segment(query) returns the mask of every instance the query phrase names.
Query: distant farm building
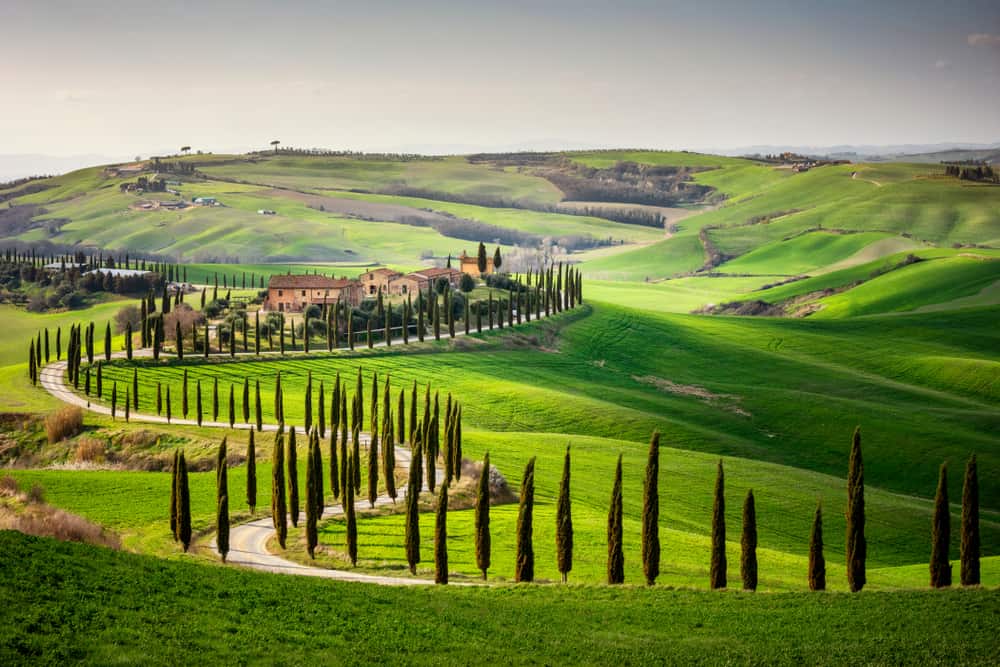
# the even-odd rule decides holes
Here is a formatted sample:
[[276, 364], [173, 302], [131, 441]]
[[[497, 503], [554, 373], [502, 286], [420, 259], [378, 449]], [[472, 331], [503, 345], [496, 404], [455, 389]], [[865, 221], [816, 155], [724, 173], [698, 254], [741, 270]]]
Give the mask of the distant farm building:
[[[463, 250], [459, 258], [461, 272], [470, 275], [478, 277], [481, 273], [479, 269], [477, 256], [470, 256]], [[494, 274], [494, 269], [493, 258], [487, 255], [486, 262], [486, 269], [485, 274]]]
[[220, 202], [214, 197], [198, 197], [193, 200], [195, 204], [203, 206], [221, 206]]
[[452, 288], [458, 288], [463, 272], [450, 268], [429, 268], [392, 279], [388, 287], [388, 292], [393, 295], [403, 296], [420, 291], [424, 291], [440, 279], [445, 278]]
[[260, 209], [256, 212], [260, 215], [271, 216], [276, 215], [276, 211], [268, 209]]
[[271, 276], [268, 286], [268, 295], [263, 305], [265, 310], [284, 312], [301, 312], [310, 305], [322, 306], [335, 304], [340, 300], [352, 306], [360, 305], [362, 297], [362, 287], [360, 281], [344, 278], [337, 279], [319, 275], [279, 275]]
[[109, 275], [113, 277], [120, 277], [124, 278], [129, 277], [143, 277], [152, 275], [152, 271], [136, 269], [102, 268], [87, 271], [84, 275], [99, 273], [105, 275]]

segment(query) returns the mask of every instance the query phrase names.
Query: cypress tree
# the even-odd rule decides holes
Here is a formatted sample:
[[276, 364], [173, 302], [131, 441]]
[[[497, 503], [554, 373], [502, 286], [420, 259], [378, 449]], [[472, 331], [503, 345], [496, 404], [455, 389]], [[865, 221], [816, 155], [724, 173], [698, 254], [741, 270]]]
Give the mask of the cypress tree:
[[340, 451], [340, 469], [339, 473], [340, 483], [340, 496], [342, 500], [346, 492], [346, 488], [350, 481], [348, 477], [348, 460], [349, 456], [348, 443], [348, 437], [347, 404], [346, 391], [341, 396], [341, 428]]
[[331, 410], [330, 419], [331, 429], [335, 437], [340, 424], [341, 384], [340, 373], [338, 372], [336, 376], [331, 394]]
[[138, 379], [137, 368], [133, 368], [132, 389], [131, 395], [132, 399], [132, 408], [138, 412], [139, 406], [139, 386]]
[[246, 473], [247, 477], [246, 486], [246, 500], [251, 514], [255, 513], [257, 498], [257, 483], [256, 462], [255, 439], [254, 429], [250, 429], [247, 451], [247, 468]]
[[206, 320], [204, 331], [204, 337], [203, 358], [208, 359], [210, 352], [210, 339], [209, 326]]
[[230, 529], [228, 503], [227, 441], [227, 439], [224, 437], [221, 442], [217, 458], [217, 519], [216, 523], [217, 547], [223, 562], [225, 562], [229, 549], [229, 535]]
[[29, 345], [29, 377], [33, 385], [37, 383], [37, 371], [35, 363], [34, 340], [32, 340]]
[[718, 463], [713, 507], [710, 582], [712, 589], [721, 589], [727, 587], [727, 576], [725, 519], [724, 474], [721, 458]]
[[416, 575], [416, 567], [420, 561], [419, 507], [418, 503], [421, 486], [420, 482], [421, 458], [421, 447], [413, 447], [409, 472], [406, 501], [405, 546], [408, 564], [411, 574]]
[[243, 423], [245, 424], [249, 423], [250, 415], [249, 388], [248, 378], [244, 376], [244, 380], [242, 390], [242, 411]]
[[175, 323], [175, 333], [176, 349], [176, 353], [178, 360], [183, 360], [183, 337], [181, 329], [181, 325], [179, 319]]
[[48, 364], [50, 360], [50, 341], [49, 332], [48, 328], [44, 328], [44, 355], [45, 363]]
[[[345, 512], [347, 547], [349, 557], [353, 566], [357, 565], [358, 552], [356, 515], [355, 504], [354, 487], [348, 483], [344, 496], [345, 496], [343, 506]], [[349, 474], [353, 474], [358, 468], [359, 462], [356, 456], [352, 456], [348, 464]]]
[[866, 583], [865, 563], [866, 559], [866, 541], [864, 531], [865, 518], [864, 495], [864, 475], [861, 446], [860, 428], [856, 428], [853, 437], [849, 463], [848, 484], [848, 497], [846, 515], [846, 548], [847, 574], [849, 587], [852, 592], [859, 592]]
[[741, 546], [741, 576], [744, 590], [755, 591], [758, 583], [758, 567], [756, 551], [757, 545], [757, 532], [754, 494], [750, 489], [747, 494], [743, 508]]
[[309, 440], [309, 453], [307, 457], [306, 484], [307, 501], [306, 506], [306, 527], [307, 549], [310, 558], [315, 559], [314, 551], [318, 543], [317, 524], [317, 511], [315, 499], [316, 493], [315, 457], [314, 452], [316, 448], [315, 439], [311, 436]]
[[259, 356], [261, 351], [260, 347], [260, 328], [259, 311], [255, 311], [255, 315], [254, 338], [254, 351], [256, 356]]
[[415, 431], [417, 424], [417, 382], [414, 380], [412, 388], [409, 416], [409, 437], [405, 440], [413, 447]]
[[532, 582], [534, 578], [533, 523], [534, 477], [535, 457], [531, 457], [525, 469], [521, 485], [519, 511], [517, 525], [517, 541], [515, 582]]
[[276, 432], [272, 454], [272, 518], [280, 546], [284, 550], [287, 534], [287, 527], [286, 518], [287, 512], [284, 473], [284, 436], [281, 424]]
[[182, 377], [182, 413], [184, 418], [186, 419], [189, 411], [188, 398], [189, 391], [188, 388], [188, 374], [187, 369], [184, 369]]
[[190, 496], [187, 469], [184, 452], [180, 451], [178, 462], [177, 485], [176, 497], [177, 501], [177, 538], [181, 543], [185, 553], [190, 545], [192, 533], [190, 507]]
[[312, 452], [315, 480], [315, 497], [313, 501], [315, 505], [317, 518], [321, 518], [323, 513], [324, 503], [323, 468], [322, 456], [320, 438], [315, 428], [312, 433]]
[[659, 573], [660, 551], [660, 544], [658, 528], [659, 514], [659, 494], [658, 490], [659, 472], [659, 432], [654, 432], [651, 439], [649, 450], [644, 483], [644, 488], [642, 538], [642, 551], [643, 569], [647, 585], [654, 586]]
[[202, 420], [203, 412], [201, 386], [200, 379], [198, 379], [196, 383], [196, 419], [198, 426], [202, 426]]
[[293, 527], [297, 527], [299, 516], [299, 501], [297, 469], [297, 454], [296, 431], [293, 425], [289, 432], [287, 455], [287, 465], [288, 497], [290, 516]]
[[325, 438], [326, 431], [325, 408], [324, 384], [321, 379], [319, 387], [317, 403], [318, 432], [319, 438]]
[[156, 407], [157, 415], [161, 415], [163, 407], [162, 392], [162, 383], [157, 381], [156, 400]]
[[175, 449], [173, 459], [171, 470], [172, 474], [171, 481], [170, 506], [170, 528], [171, 534], [175, 542], [179, 540], [178, 521], [178, 509], [177, 496], [179, 468], [179, 449]]
[[235, 424], [236, 419], [235, 406], [234, 389], [234, 385], [231, 383], [230, 385], [228, 407], [229, 425], [230, 429], [233, 429]]
[[622, 458], [621, 453], [618, 459], [609, 512], [607, 532], [608, 544], [607, 577], [608, 584], [624, 584], [623, 526], [622, 472]]
[[104, 351], [105, 361], [110, 361], [111, 357], [111, 342], [112, 338], [110, 322], [107, 322], [106, 327], [104, 341]]
[[385, 482], [386, 494], [391, 498], [394, 504], [397, 497], [397, 493], [395, 485], [395, 455], [394, 428], [393, 422], [390, 415], [384, 423], [382, 438], [383, 449], [382, 456], [383, 475]]
[[212, 421], [217, 422], [219, 415], [219, 402], [218, 379], [217, 377], [213, 378], [212, 401]]
[[932, 546], [930, 564], [930, 585], [934, 588], [947, 587], [951, 585], [952, 575], [952, 568], [949, 558], [950, 534], [950, 514], [948, 500], [947, 477], [947, 464], [943, 463], [940, 468], [939, 481], [936, 494], [932, 530]]
[[352, 434], [352, 462], [351, 469], [354, 493], [360, 494], [360, 426], [355, 423]]
[[368, 498], [371, 508], [374, 508], [378, 495], [378, 432], [377, 428], [373, 428], [370, 434], [370, 439], [368, 445], [368, 464], [367, 473]]
[[168, 383], [166, 390], [166, 403], [165, 407], [167, 421], [168, 425], [171, 421], [172, 415], [172, 406], [170, 385]]
[[448, 481], [444, 480], [440, 487], [435, 518], [435, 584], [448, 584], [447, 525], [448, 491]]
[[974, 453], [967, 462], [963, 487], [961, 527], [961, 582], [963, 586], [974, 586], [980, 584], [980, 542], [978, 474], [976, 457]]
[[405, 415], [405, 389], [401, 388], [399, 393], [395, 426], [396, 430], [396, 441], [402, 443], [406, 442]]
[[490, 472], [489, 453], [487, 452], [484, 457], [482, 471], [477, 486], [477, 491], [475, 505], [475, 545], [477, 566], [481, 572], [484, 582], [487, 577], [487, 572], [491, 564], [490, 506], [490, 493], [489, 482]]
[[132, 326], [130, 322], [126, 323], [125, 332], [125, 340], [126, 358], [131, 361], [133, 357], [132, 336]]
[[808, 580], [810, 591], [824, 591], [826, 587], [826, 575], [825, 560], [823, 552], [822, 507], [818, 501], [810, 538]]
[[127, 424], [129, 422], [130, 414], [130, 396], [129, 389], [126, 385], [126, 391], [124, 404], [125, 420]]
[[281, 385], [281, 373], [279, 369], [276, 375], [275, 391], [274, 398], [274, 413], [276, 421], [280, 424], [284, 424], [283, 411], [283, 395]]
[[[335, 499], [340, 497], [340, 472], [338, 458], [338, 447], [337, 438], [338, 432], [336, 426], [331, 426], [329, 448], [329, 470], [331, 493]], [[333, 412], [336, 414], [340, 412], [336, 407]]]
[[255, 410], [256, 430], [260, 433], [262, 430], [262, 410], [260, 388], [260, 383], [259, 379], [255, 379]]
[[117, 408], [117, 382], [115, 381], [112, 386], [111, 403], [111, 412], [113, 420], [116, 416]]
[[307, 433], [311, 430], [312, 426], [312, 380], [311, 371], [309, 371], [307, 375], [307, 379], [304, 397], [304, 428]]
[[556, 519], [556, 545], [558, 569], [562, 576], [562, 580], [565, 584], [569, 573], [572, 569], [573, 547], [573, 533], [570, 492], [571, 471], [570, 467], [571, 459], [569, 446], [567, 446], [564, 458], [564, 463], [557, 504]]

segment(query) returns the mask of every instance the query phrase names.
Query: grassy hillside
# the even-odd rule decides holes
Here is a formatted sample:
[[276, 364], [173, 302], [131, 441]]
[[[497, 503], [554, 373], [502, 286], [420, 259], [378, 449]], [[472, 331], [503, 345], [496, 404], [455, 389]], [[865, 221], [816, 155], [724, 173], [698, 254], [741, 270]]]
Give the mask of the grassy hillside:
[[[0, 621], [9, 631], [0, 637], [0, 657], [6, 662], [137, 662], [168, 665], [197, 659], [212, 662], [286, 662], [441, 664], [474, 662], [607, 664], [655, 661], [680, 664], [760, 661], [772, 664], [812, 663], [985, 664], [992, 660], [995, 639], [991, 621], [1000, 607], [996, 590], [903, 593], [750, 595], [635, 588], [548, 587], [486, 588], [384, 588], [269, 575], [153, 559], [1, 532], [0, 547], [8, 557], [0, 561], [0, 588], [6, 603], [0, 611]], [[656, 610], [669, 610], [669, 624]]]

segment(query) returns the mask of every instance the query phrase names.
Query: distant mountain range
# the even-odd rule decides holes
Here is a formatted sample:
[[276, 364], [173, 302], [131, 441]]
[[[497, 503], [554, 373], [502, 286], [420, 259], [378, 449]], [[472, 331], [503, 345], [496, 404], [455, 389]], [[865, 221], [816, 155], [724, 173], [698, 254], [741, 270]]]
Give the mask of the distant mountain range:
[[[937, 162], [942, 160], [987, 159], [991, 155], [996, 160], [1000, 151], [1000, 142], [990, 143], [972, 143], [955, 142], [951, 143], [879, 145], [844, 145], [822, 146], [788, 145], [759, 145], [706, 151], [731, 156], [777, 154], [788, 152], [805, 155], [853, 160], [876, 161], [901, 160], [928, 162]], [[983, 153], [979, 158], [973, 154]], [[971, 157], [963, 157], [967, 152]]]

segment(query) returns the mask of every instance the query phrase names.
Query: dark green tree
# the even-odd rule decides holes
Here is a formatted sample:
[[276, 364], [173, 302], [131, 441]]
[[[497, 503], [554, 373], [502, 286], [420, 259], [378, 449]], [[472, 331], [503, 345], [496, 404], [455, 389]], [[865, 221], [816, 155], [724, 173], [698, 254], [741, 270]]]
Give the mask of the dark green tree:
[[502, 258], [500, 248], [501, 247], [497, 246], [494, 253], [493, 262], [494, 271], [499, 274], [502, 264]]
[[754, 494], [750, 489], [747, 494], [743, 507], [741, 546], [741, 576], [744, 590], [755, 591], [758, 583], [758, 567], [756, 551], [757, 547], [757, 532]]
[[823, 550], [822, 507], [818, 501], [814, 517], [810, 540], [808, 582], [810, 590], [823, 592], [826, 588], [826, 575], [825, 560]]
[[477, 256], [477, 267], [481, 275], [486, 273], [488, 265], [487, 262], [487, 252], [484, 244], [480, 241]]
[[272, 516], [273, 522], [280, 546], [284, 549], [287, 536], [287, 509], [284, 470], [284, 438], [283, 427], [279, 424], [278, 431], [276, 432], [272, 454]]
[[717, 469], [717, 477], [715, 485], [713, 514], [712, 518], [710, 584], [712, 589], [721, 589], [727, 586], [726, 538], [725, 515], [724, 480], [723, 462], [720, 458]]
[[517, 525], [517, 542], [516, 559], [515, 582], [532, 582], [534, 578], [533, 525], [534, 479], [535, 457], [531, 457], [525, 469], [521, 485], [519, 511]]
[[287, 454], [286, 458], [287, 464], [288, 498], [289, 510], [291, 520], [293, 527], [298, 527], [299, 511], [299, 493], [297, 471], [297, 452], [296, 431], [294, 426], [291, 426], [289, 433]]
[[258, 432], [262, 432], [263, 422], [260, 388], [260, 383], [259, 379], [255, 379], [255, 413], [256, 429]]
[[448, 584], [447, 521], [448, 497], [448, 481], [443, 479], [439, 492], [435, 518], [435, 584]]
[[218, 385], [218, 377], [214, 378], [213, 377], [212, 399], [212, 421], [217, 422], [218, 420], [220, 408]]
[[228, 502], [227, 441], [224, 436], [221, 442], [216, 461], [217, 481], [217, 501], [216, 538], [217, 548], [224, 563], [229, 550], [229, 538], [230, 528]]
[[185, 553], [190, 545], [192, 534], [190, 506], [190, 495], [187, 468], [184, 452], [181, 451], [178, 458], [177, 489], [176, 494], [177, 504], [177, 538], [181, 543]]
[[974, 453], [967, 463], [963, 487], [961, 527], [961, 582], [963, 586], [974, 586], [980, 584], [980, 540], [978, 474], [976, 457]]
[[490, 470], [489, 453], [487, 452], [484, 457], [482, 470], [477, 486], [477, 491], [475, 505], [475, 546], [477, 566], [481, 572], [484, 582], [487, 577], [487, 572], [491, 564], [490, 504], [490, 488], [489, 484]]
[[246, 486], [246, 500], [251, 514], [255, 513], [257, 498], [257, 481], [256, 462], [255, 439], [254, 429], [250, 429], [247, 451], [247, 468], [246, 473], [247, 477]]
[[[346, 531], [346, 536], [348, 555], [353, 566], [357, 565], [358, 552], [357, 533], [357, 525], [355, 504], [354, 485], [348, 484], [344, 496], [345, 496], [343, 505], [345, 513]], [[349, 474], [358, 468], [360, 462], [356, 456], [352, 456], [348, 464]]]
[[952, 566], [949, 560], [950, 532], [950, 513], [948, 501], [947, 474], [947, 463], [940, 466], [939, 481], [936, 494], [932, 528], [932, 545], [930, 563], [930, 584], [934, 589], [951, 586], [952, 576]]
[[179, 540], [178, 523], [178, 506], [177, 497], [179, 469], [179, 449], [175, 449], [173, 459], [171, 471], [172, 472], [171, 483], [170, 506], [170, 526], [171, 534], [175, 542]]
[[617, 464], [608, 517], [607, 534], [608, 545], [607, 578], [608, 584], [624, 584], [623, 526], [622, 470], [622, 458], [620, 454]]
[[234, 390], [234, 386], [231, 382], [229, 390], [228, 405], [228, 411], [229, 425], [230, 429], [233, 429], [235, 424], [236, 418]]
[[564, 458], [564, 463], [556, 511], [556, 548], [558, 569], [562, 576], [563, 584], [568, 580], [568, 573], [572, 570], [573, 554], [573, 532], [570, 491], [571, 477], [571, 462], [570, 447], [567, 446]]
[[846, 516], [846, 549], [847, 575], [850, 591], [859, 592], [866, 584], [866, 546], [865, 531], [864, 473], [861, 446], [860, 428], [856, 428], [853, 436], [849, 463]]
[[422, 463], [421, 456], [421, 450], [418, 445], [412, 448], [412, 456], [410, 465], [406, 498], [405, 548], [409, 567], [411, 574], [415, 575], [417, 566], [420, 562], [419, 502], [419, 495], [421, 490], [420, 473]]
[[641, 552], [644, 574], [647, 585], [654, 586], [659, 573], [660, 554], [659, 525], [659, 494], [658, 490], [659, 474], [659, 443], [660, 435], [658, 431], [653, 433], [650, 443], [644, 483], [644, 491], [642, 523], [642, 545]]
[[[317, 447], [315, 439], [312, 435], [309, 439], [309, 451], [307, 459], [306, 478], [306, 490], [307, 496], [306, 509], [306, 527], [307, 551], [312, 560], [315, 556], [315, 548], [318, 543], [317, 518], [317, 509], [315, 500], [316, 492], [316, 476], [314, 451]], [[318, 510], [322, 512], [322, 505]]]

